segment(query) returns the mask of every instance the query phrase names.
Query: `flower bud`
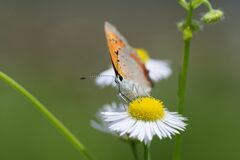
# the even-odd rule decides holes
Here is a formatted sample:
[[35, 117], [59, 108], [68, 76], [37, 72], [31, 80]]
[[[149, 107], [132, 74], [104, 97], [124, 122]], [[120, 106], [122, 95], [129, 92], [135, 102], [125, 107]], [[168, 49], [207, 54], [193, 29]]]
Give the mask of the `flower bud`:
[[184, 40], [188, 40], [192, 38], [193, 34], [191, 28], [189, 26], [187, 27], [183, 30], [183, 38]]
[[[197, 20], [192, 20], [192, 22], [190, 26], [191, 30], [193, 31], [197, 31], [201, 29], [202, 27], [199, 21]], [[186, 28], [188, 27], [185, 21], [180, 21], [182, 22], [178, 22], [177, 25], [178, 29], [183, 32], [185, 29]]]
[[223, 17], [224, 15], [223, 11], [214, 9], [211, 10], [205, 14], [203, 16], [201, 20], [208, 24], [220, 21]]

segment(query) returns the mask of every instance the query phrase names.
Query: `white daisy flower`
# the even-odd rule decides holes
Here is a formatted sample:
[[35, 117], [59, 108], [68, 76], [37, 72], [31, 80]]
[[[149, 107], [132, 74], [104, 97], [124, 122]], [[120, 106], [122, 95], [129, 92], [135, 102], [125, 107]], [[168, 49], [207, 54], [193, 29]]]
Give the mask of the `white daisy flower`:
[[181, 133], [178, 131], [184, 131], [187, 124], [184, 122], [186, 119], [177, 113], [168, 111], [160, 100], [149, 97], [141, 97], [133, 100], [125, 110], [116, 110], [101, 112], [102, 116], [105, 121], [109, 123], [109, 130], [116, 132], [120, 135], [127, 135], [131, 138], [136, 139], [146, 144], [150, 143], [154, 135], [157, 135], [160, 139], [168, 137], [171, 138], [173, 135]]
[[[149, 72], [149, 76], [152, 81], [157, 82], [159, 81], [167, 78], [171, 75], [172, 71], [169, 65], [169, 63], [168, 61], [153, 59], [150, 58], [149, 55], [146, 50], [142, 49], [135, 49], [139, 57], [144, 63]], [[112, 77], [115, 77], [115, 73], [113, 67], [110, 68], [104, 71], [99, 74], [100, 76], [96, 78], [96, 84], [101, 87], [104, 87], [112, 85], [112, 86], [116, 86], [115, 79]]]

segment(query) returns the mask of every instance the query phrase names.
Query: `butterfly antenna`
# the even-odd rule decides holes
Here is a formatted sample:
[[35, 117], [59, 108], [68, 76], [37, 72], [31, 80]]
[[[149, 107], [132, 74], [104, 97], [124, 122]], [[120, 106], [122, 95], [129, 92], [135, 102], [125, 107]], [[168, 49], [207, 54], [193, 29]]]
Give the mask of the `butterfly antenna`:
[[111, 75], [88, 75], [90, 76], [86, 76], [80, 77], [80, 80], [83, 80], [91, 78], [105, 77], [112, 77], [114, 80], [115, 77]]

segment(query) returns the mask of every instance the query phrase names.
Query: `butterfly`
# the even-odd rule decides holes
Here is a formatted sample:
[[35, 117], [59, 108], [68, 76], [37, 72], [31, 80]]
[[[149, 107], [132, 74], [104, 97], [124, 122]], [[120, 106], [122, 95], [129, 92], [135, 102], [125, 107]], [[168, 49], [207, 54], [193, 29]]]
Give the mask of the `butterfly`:
[[128, 44], [127, 40], [121, 35], [113, 25], [107, 22], [106, 21], [104, 28], [110, 55], [112, 64], [115, 74], [115, 81], [119, 90], [120, 94], [131, 99], [138, 96], [148, 96], [153, 86], [153, 83], [149, 76], [149, 72], [144, 63], [141, 59], [136, 52], [136, 50]]

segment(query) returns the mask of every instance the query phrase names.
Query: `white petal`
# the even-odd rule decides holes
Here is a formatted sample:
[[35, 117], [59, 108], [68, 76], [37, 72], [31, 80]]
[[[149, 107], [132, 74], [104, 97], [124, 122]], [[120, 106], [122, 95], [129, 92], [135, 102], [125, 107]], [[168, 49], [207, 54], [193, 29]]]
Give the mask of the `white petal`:
[[95, 121], [92, 121], [90, 122], [91, 126], [92, 127], [99, 131], [106, 133], [111, 133], [112, 135], [112, 132], [107, 128], [109, 127], [105, 126], [102, 124]]
[[111, 86], [109, 85], [115, 86], [115, 80], [114, 76], [115, 78], [115, 73], [113, 68], [112, 67], [100, 73], [98, 77], [97, 77], [95, 81], [98, 86], [102, 87]]
[[182, 132], [185, 128], [185, 127], [187, 124], [183, 122], [187, 119], [183, 117], [182, 117], [179, 115], [172, 115], [171, 112], [166, 111], [166, 114], [164, 118], [163, 119], [164, 123], [165, 123], [172, 127], [173, 128], [177, 128], [175, 129], [182, 130]]
[[171, 137], [171, 135], [175, 135], [176, 133], [180, 133], [178, 131], [167, 124], [162, 121], [163, 125], [165, 129], [169, 134], [167, 135]]
[[122, 135], [123, 135], [130, 132], [131, 129], [135, 127], [136, 121], [135, 120], [131, 118], [126, 126], [124, 130], [121, 134]]
[[163, 125], [161, 124], [163, 123], [159, 123], [162, 121], [157, 121], [157, 125], [159, 129], [159, 130], [162, 134], [162, 135], [165, 139], [168, 135]]
[[104, 112], [100, 113], [103, 115], [104, 120], [109, 122], [118, 121], [122, 119], [124, 119], [128, 117], [128, 114], [125, 112]]
[[136, 121], [135, 125], [134, 126], [131, 130], [132, 131], [127, 132], [130, 134], [130, 137], [134, 137], [134, 138], [139, 136], [137, 135], [141, 132], [142, 126], [140, 121]]
[[119, 132], [120, 132], [120, 134], [126, 130], [130, 126], [135, 122], [133, 121], [132, 121], [130, 117], [128, 117], [126, 118], [116, 122], [113, 122], [113, 124], [111, 124], [109, 128], [112, 130]]
[[129, 127], [129, 131], [128, 129], [126, 133], [129, 133], [130, 138], [131, 137], [135, 137], [133, 135], [134, 131], [138, 129], [137, 126], [138, 128], [138, 121], [134, 119], [133, 118], [134, 122], [134, 123], [130, 129]]
[[161, 80], [164, 79], [168, 78], [171, 75], [172, 71], [170, 67], [169, 68], [169, 63], [166, 61], [161, 60], [149, 59], [146, 64], [146, 67], [149, 71], [149, 75], [152, 80], [156, 82]]
[[145, 134], [145, 129], [144, 122], [140, 121], [139, 122], [140, 128], [138, 132], [140, 133], [137, 135], [137, 136], [140, 141], [143, 141], [145, 137], [146, 133]]
[[150, 122], [145, 122], [146, 124], [145, 123], [146, 127], [145, 126], [146, 130], [146, 135], [148, 139], [148, 141], [151, 141], [153, 136], [152, 132], [151, 134], [151, 129]]
[[121, 107], [122, 109], [122, 105], [118, 106], [117, 104], [113, 102], [112, 104], [107, 104], [102, 107], [96, 115], [96, 119], [91, 121], [90, 123], [93, 128], [99, 131], [110, 134], [115, 136], [119, 136], [116, 132], [112, 132], [109, 128], [110, 122], [105, 121], [105, 119], [103, 115], [102, 116], [101, 112], [108, 112], [113, 111], [117, 110], [116, 111], [120, 110]]
[[156, 122], [151, 122], [152, 124], [151, 125], [154, 131], [161, 140], [163, 137], [162, 133], [160, 132]]
[[[184, 131], [185, 127], [185, 126], [174, 124], [170, 122], [172, 121], [163, 121], [163, 122], [172, 128], [182, 131]], [[176, 131], [176, 133], [177, 133], [177, 132]]]

